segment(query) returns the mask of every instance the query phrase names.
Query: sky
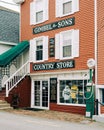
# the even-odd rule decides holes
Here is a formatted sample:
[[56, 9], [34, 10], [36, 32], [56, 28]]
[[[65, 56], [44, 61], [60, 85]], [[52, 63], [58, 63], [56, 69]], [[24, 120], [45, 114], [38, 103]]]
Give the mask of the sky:
[[[1, 6], [14, 10], [18, 12], [20, 12], [20, 8], [18, 4], [17, 6], [13, 1], [14, 0], [0, 0], [0, 6]], [[6, 4], [6, 2], [7, 2], [7, 3]]]

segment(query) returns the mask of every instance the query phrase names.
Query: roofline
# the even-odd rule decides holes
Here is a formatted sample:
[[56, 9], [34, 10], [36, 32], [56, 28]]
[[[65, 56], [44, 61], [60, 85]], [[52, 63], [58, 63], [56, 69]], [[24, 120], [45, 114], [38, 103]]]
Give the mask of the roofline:
[[12, 12], [17, 13], [19, 14], [20, 12], [19, 11], [13, 10], [9, 8], [3, 7], [5, 6], [0, 5], [0, 10], [8, 11]]
[[0, 41], [0, 44], [11, 45], [17, 45], [19, 43], [10, 42]]

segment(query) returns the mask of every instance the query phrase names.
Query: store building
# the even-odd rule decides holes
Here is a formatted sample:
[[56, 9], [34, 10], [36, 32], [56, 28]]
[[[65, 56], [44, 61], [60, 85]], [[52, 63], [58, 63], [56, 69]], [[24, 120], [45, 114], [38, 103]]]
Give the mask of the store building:
[[[99, 87], [101, 78], [99, 80], [99, 85], [97, 81], [98, 77], [97, 71], [99, 73], [97, 64], [101, 65], [97, 60], [101, 58], [99, 51], [103, 41], [102, 39], [101, 45], [97, 47], [100, 37], [97, 41], [97, 24], [99, 24], [97, 20], [97, 14], [101, 20], [103, 24], [102, 15], [101, 17], [97, 11], [98, 4], [100, 7], [101, 1], [97, 2], [98, 1], [68, 0], [13, 0], [21, 4], [21, 41], [26, 40], [30, 41], [29, 56], [29, 70], [28, 77], [21, 81], [16, 84], [16, 89], [20, 95], [21, 101], [20, 106], [24, 107], [28, 107], [41, 109], [54, 110], [68, 112], [72, 113], [85, 114], [86, 110], [86, 90], [87, 90], [86, 86], [89, 80], [89, 69], [87, 66], [87, 61], [92, 57], [96, 62], [95, 68], [93, 68], [93, 73], [92, 77], [95, 91], [95, 99], [100, 99], [100, 90], [103, 98], [103, 85]], [[10, 99], [10, 93], [13, 93], [14, 88], [15, 84], [14, 84], [13, 88], [9, 84], [10, 90], [7, 90], [7, 95]], [[103, 109], [98, 111], [100, 115], [103, 111]], [[102, 13], [103, 11], [103, 5], [102, 7]], [[99, 57], [97, 56], [99, 52]], [[101, 108], [99, 104], [99, 109]]]
[[[70, 112], [76, 113], [85, 114], [86, 104], [85, 106], [86, 86], [87, 82], [89, 78], [89, 73], [88, 75], [89, 70], [87, 66], [87, 60], [90, 58], [95, 58], [94, 55], [94, 5], [93, 1], [89, 3], [88, 1], [72, 0], [74, 1], [68, 0], [64, 1], [56, 0], [50, 1], [52, 0], [36, 0], [32, 1], [25, 1], [21, 6], [21, 41], [27, 38], [30, 42], [30, 66], [31, 88], [31, 107], [36, 108], [54, 110]], [[64, 89], [66, 85], [72, 90], [69, 93]], [[28, 15], [26, 10], [30, 11]]]

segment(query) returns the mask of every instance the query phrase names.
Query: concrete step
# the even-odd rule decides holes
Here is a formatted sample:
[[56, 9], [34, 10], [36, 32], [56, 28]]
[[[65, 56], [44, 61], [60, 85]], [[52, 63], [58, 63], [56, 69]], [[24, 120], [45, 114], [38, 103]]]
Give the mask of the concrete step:
[[104, 114], [100, 115], [95, 115], [93, 116], [93, 120], [95, 120], [95, 121], [104, 123]]
[[11, 108], [10, 104], [3, 100], [0, 100], [0, 110], [8, 109], [12, 109], [12, 106]]

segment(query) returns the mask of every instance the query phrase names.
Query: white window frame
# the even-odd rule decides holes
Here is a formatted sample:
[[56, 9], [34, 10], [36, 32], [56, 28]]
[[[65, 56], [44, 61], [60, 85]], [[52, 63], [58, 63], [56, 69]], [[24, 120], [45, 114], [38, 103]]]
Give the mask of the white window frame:
[[[57, 97], [57, 104], [60, 105], [64, 105], [68, 106], [66, 105], [71, 106], [69, 105], [78, 106], [87, 106], [85, 104], [81, 104], [67, 103], [60, 103], [60, 82], [59, 84], [60, 80], [83, 80], [80, 76], [79, 74], [79, 78], [73, 78], [75, 79], [69, 78], [63, 78], [65, 77], [61, 78], [58, 78], [58, 83], [57, 90], [58, 94], [57, 92], [58, 97], [57, 95], [58, 99]], [[86, 80], [88, 79], [83, 79]]]
[[[78, 11], [79, 11], [79, 0], [56, 0], [56, 17], [62, 17], [73, 14], [74, 13]], [[69, 2], [72, 1], [72, 12], [66, 13], [68, 14], [63, 14], [63, 4]]]
[[[49, 19], [49, 15], [48, 17], [49, 13], [49, 0], [36, 0], [30, 3], [30, 25], [34, 25], [44, 22]], [[42, 11], [43, 11], [43, 20], [36, 22], [36, 13], [38, 12]], [[40, 2], [40, 3], [39, 4], [39, 2]]]
[[[55, 59], [59, 59], [62, 60], [67, 59], [71, 59], [75, 57], [79, 57], [79, 30], [77, 30], [71, 29], [73, 30], [69, 30], [61, 32], [55, 35]], [[71, 35], [70, 37], [72, 42], [72, 55], [68, 57], [63, 57], [63, 43], [64, 45], [63, 38], [63, 34], [68, 33], [68, 32], [72, 34]]]
[[[46, 60], [48, 60], [48, 36], [40, 36], [42, 37], [37, 37], [31, 40], [30, 41], [30, 45], [29, 56], [30, 62], [42, 62]], [[43, 42], [43, 59], [41, 60], [36, 60], [36, 41], [38, 40], [42, 40]]]
[[[63, 41], [59, 43], [61, 43], [60, 46], [60, 58], [63, 59], [72, 58], [72, 55], [68, 57], [63, 57], [63, 48], [65, 45], [64, 44], [64, 40], [63, 35], [67, 34], [67, 33], [71, 34], [69, 37], [69, 38], [71, 42], [71, 47], [72, 45], [73, 40], [72, 37], [72, 32], [73, 30], [68, 31], [70, 30], [66, 31], [64, 31], [60, 33], [60, 40]], [[72, 47], [71, 49], [71, 54], [72, 52]]]
[[[36, 59], [40, 57], [37, 57], [37, 51], [39, 51], [39, 54], [42, 50], [42, 58], [43, 56], [43, 39], [38, 39], [40, 40], [36, 40], [36, 55]], [[38, 46], [42, 46], [42, 49], [38, 49], [37, 47], [40, 47]], [[40, 59], [43, 60], [43, 59], [44, 58]], [[38, 59], [37, 61], [39, 61]]]

